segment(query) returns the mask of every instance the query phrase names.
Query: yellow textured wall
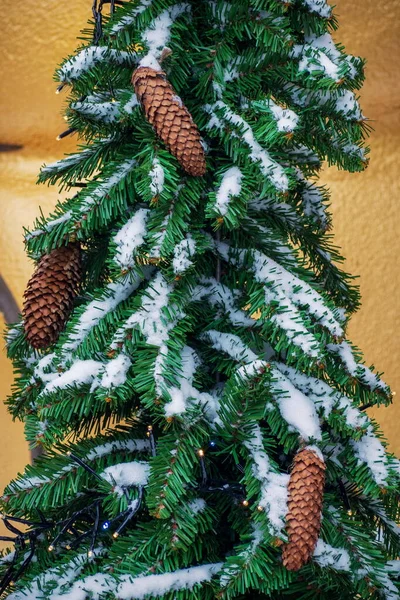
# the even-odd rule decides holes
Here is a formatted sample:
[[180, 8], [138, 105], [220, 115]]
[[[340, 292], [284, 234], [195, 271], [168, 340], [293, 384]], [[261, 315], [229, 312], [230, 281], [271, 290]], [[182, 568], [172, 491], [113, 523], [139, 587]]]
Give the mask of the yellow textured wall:
[[[364, 305], [350, 325], [350, 338], [364, 350], [367, 362], [378, 366], [393, 389], [399, 388], [398, 355], [399, 310], [398, 299], [399, 272], [398, 267], [399, 245], [397, 209], [398, 149], [400, 143], [398, 53], [400, 13], [397, 0], [387, 0], [383, 3], [372, 0], [338, 0], [336, 12], [339, 16], [341, 25], [337, 39], [344, 43], [348, 52], [368, 58], [367, 81], [362, 92], [362, 104], [364, 111], [374, 122], [375, 131], [371, 138], [371, 165], [364, 174], [348, 174], [331, 169], [322, 176], [331, 188], [336, 241], [347, 258], [346, 269], [359, 276]], [[45, 214], [51, 209], [57, 196], [57, 190], [33, 185], [41, 163], [55, 160], [74, 148], [75, 140], [55, 141], [56, 135], [66, 127], [61, 115], [63, 96], [56, 96], [52, 75], [56, 64], [76, 46], [75, 38], [90, 13], [91, 1], [47, 2], [25, 0], [22, 11], [20, 2], [9, 3], [2, 16], [5, 34], [0, 37], [1, 74], [0, 123], [2, 143], [22, 145], [22, 149], [0, 155], [0, 228], [0, 271], [19, 301], [32, 268], [23, 252], [22, 225], [32, 224], [40, 204]], [[28, 457], [20, 425], [12, 423], [1, 404], [0, 431], [0, 488], [24, 465]], [[394, 449], [400, 452], [399, 427], [400, 405], [378, 411], [378, 417]], [[0, 355], [0, 394], [4, 398], [11, 383], [11, 369], [4, 356]]]

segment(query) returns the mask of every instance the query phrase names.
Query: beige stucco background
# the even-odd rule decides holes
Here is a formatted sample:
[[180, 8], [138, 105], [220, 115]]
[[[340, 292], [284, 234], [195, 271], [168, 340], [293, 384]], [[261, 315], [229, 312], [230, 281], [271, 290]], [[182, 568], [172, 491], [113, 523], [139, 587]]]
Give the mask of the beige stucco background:
[[[375, 130], [371, 138], [371, 164], [363, 174], [349, 174], [331, 169], [322, 176], [331, 188], [335, 237], [347, 258], [346, 269], [359, 276], [364, 306], [353, 319], [349, 329], [350, 338], [364, 350], [367, 364], [376, 364], [394, 390], [400, 389], [399, 359], [399, 283], [398, 184], [400, 132], [400, 78], [398, 70], [400, 29], [400, 6], [397, 0], [338, 0], [336, 12], [342, 24], [335, 38], [343, 42], [349, 52], [368, 58], [367, 81], [362, 92], [362, 104], [365, 114], [372, 119]], [[35, 186], [36, 174], [41, 164], [55, 160], [74, 148], [76, 142], [72, 138], [57, 143], [54, 138], [66, 127], [61, 115], [64, 95], [56, 95], [52, 74], [57, 63], [77, 46], [75, 39], [90, 13], [92, 0], [70, 0], [66, 2], [26, 0], [8, 3], [2, 14], [3, 34], [0, 38], [1, 76], [0, 118], [1, 144], [22, 145], [22, 149], [0, 154], [0, 271], [19, 302], [32, 267], [24, 254], [22, 239], [22, 226], [32, 224], [40, 205], [46, 215], [54, 205], [58, 192], [54, 189]], [[20, 424], [14, 424], [0, 402], [0, 489], [27, 462], [28, 453]], [[400, 393], [396, 406], [375, 412], [393, 447], [400, 453]], [[0, 398], [5, 398], [10, 388], [12, 377], [11, 368], [3, 352], [0, 356]]]

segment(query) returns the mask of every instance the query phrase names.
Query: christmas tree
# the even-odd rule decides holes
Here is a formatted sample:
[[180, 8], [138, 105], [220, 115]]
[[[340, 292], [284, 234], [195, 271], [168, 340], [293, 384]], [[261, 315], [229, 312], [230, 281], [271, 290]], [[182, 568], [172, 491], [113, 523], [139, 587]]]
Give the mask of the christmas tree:
[[367, 407], [391, 403], [391, 391], [367, 365], [345, 335], [348, 319], [360, 304], [353, 278], [341, 269], [341, 255], [331, 240], [328, 191], [317, 182], [323, 161], [349, 171], [362, 171], [367, 164], [368, 123], [361, 111], [356, 93], [363, 81], [364, 60], [349, 55], [331, 37], [338, 25], [326, 0], [187, 0], [143, 0], [94, 2], [92, 21], [83, 33], [83, 44], [55, 71], [60, 90], [68, 91], [67, 130], [60, 137], [76, 132], [80, 141], [79, 151], [41, 169], [38, 181], [60, 186], [67, 196], [48, 218], [41, 217], [25, 237], [28, 255], [38, 263], [25, 293], [22, 323], [9, 329], [6, 343], [16, 371], [15, 389], [7, 404], [13, 416], [24, 421], [27, 440], [44, 453], [8, 486], [0, 502], [11, 548], [1, 559], [3, 597], [8, 599], [95, 600], [155, 598], [173, 600], [222, 598], [359, 599], [399, 599], [399, 463], [388, 451], [377, 424], [365, 413]]

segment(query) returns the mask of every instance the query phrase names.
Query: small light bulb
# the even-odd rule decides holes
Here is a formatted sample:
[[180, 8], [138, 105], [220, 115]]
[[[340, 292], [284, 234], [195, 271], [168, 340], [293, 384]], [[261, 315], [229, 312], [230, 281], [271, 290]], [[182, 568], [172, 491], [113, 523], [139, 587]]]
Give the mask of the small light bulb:
[[242, 503], [243, 506], [247, 507], [249, 504], [250, 503], [246, 500], [245, 499]]
[[352, 510], [350, 508], [347, 512], [348, 517], [349, 516], [352, 516], [353, 514]]
[[68, 119], [70, 118], [66, 115], [64, 115], [63, 119], [66, 121], [70, 120]]
[[103, 530], [107, 530], [109, 527], [109, 522], [107, 521], [105, 522], [104, 522], [102, 526]]
[[61, 141], [62, 138], [59, 134], [56, 138], [56, 141]]
[[202, 457], [200, 458], [204, 457], [204, 451], [203, 449], [199, 449], [198, 452], [199, 457]]
[[51, 552], [54, 550], [54, 547], [51, 543], [48, 547], [48, 551]]
[[212, 447], [215, 447], [216, 446], [216, 442], [214, 441], [210, 441], [209, 445]]
[[153, 428], [152, 428], [151, 424], [150, 426], [149, 424], [147, 428], [149, 432], [151, 432]]
[[87, 555], [89, 558], [93, 557], [94, 554], [92, 550], [89, 550], [87, 554]]
[[71, 546], [68, 544], [65, 546], [66, 550], [71, 550]]
[[72, 452], [69, 450], [66, 452], [67, 456], [71, 456]]
[[259, 512], [263, 512], [264, 509], [263, 508], [260, 504], [259, 506], [258, 504], [257, 509]]
[[115, 532], [112, 534], [114, 539], [117, 539], [119, 537], [119, 533], [117, 532]]

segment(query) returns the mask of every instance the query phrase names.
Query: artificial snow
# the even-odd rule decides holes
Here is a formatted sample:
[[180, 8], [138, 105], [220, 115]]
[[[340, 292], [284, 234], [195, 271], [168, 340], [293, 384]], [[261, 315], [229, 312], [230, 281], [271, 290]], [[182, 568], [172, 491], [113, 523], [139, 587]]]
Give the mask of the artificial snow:
[[[319, 357], [318, 342], [303, 324], [300, 316], [299, 309], [305, 307], [318, 323], [325, 327], [335, 336], [343, 336], [343, 330], [331, 309], [326, 306], [322, 297], [311, 286], [288, 271], [273, 260], [258, 251], [252, 251], [253, 263], [251, 268], [257, 281], [264, 284], [265, 298], [267, 305], [278, 301], [279, 309], [272, 315], [271, 320], [284, 330], [288, 338], [296, 345], [302, 348], [305, 353], [313, 357]], [[242, 264], [248, 252], [244, 250], [240, 250], [231, 255], [229, 246], [224, 243], [217, 243], [216, 248], [226, 261], [236, 264]]]
[[105, 367], [100, 383], [101, 387], [109, 389], [109, 388], [116, 387], [123, 385], [126, 380], [127, 373], [131, 365], [131, 361], [129, 357], [122, 353], [114, 359], [108, 362]]
[[253, 475], [261, 483], [261, 495], [257, 503], [265, 509], [269, 522], [270, 531], [271, 535], [278, 535], [285, 529], [285, 520], [287, 512], [288, 490], [289, 474], [277, 473], [272, 470], [268, 456], [264, 448], [261, 429], [257, 424], [252, 429], [251, 436], [244, 443], [254, 463], [252, 469]]
[[[69, 333], [68, 338], [62, 348], [64, 354], [70, 352], [75, 351], [88, 335], [93, 328], [109, 313], [116, 309], [119, 304], [127, 299], [143, 280], [137, 275], [133, 277], [120, 281], [113, 282], [107, 285], [101, 298], [92, 300], [85, 308], [74, 325], [71, 333]], [[123, 257], [122, 250], [127, 248], [121, 247], [121, 260]]]
[[108, 196], [112, 189], [117, 187], [126, 177], [136, 164], [136, 159], [130, 159], [117, 166], [112, 176], [100, 183], [89, 195], [84, 197], [81, 208], [83, 211], [95, 204], [99, 204], [104, 198]]
[[[129, 574], [119, 575], [117, 580], [109, 575], [99, 573], [87, 576], [83, 579], [74, 582], [69, 590], [56, 595], [52, 593], [46, 599], [51, 600], [85, 600], [90, 596], [91, 600], [99, 600], [106, 595], [112, 596], [121, 600], [144, 600], [144, 598], [161, 597], [169, 593], [182, 590], [191, 590], [197, 585], [210, 581], [215, 574], [222, 568], [222, 563], [212, 563], [160, 574], [144, 575], [135, 577]], [[38, 600], [44, 597], [37, 595], [31, 600]], [[11, 600], [21, 600], [23, 596], [17, 596]]]
[[49, 232], [55, 227], [70, 220], [73, 211], [69, 210], [58, 218], [50, 220], [41, 228], [29, 233], [25, 236], [25, 240], [28, 241], [33, 238]]
[[100, 102], [90, 101], [89, 95], [85, 100], [72, 103], [70, 107], [77, 112], [78, 112], [87, 117], [89, 117], [97, 121], [101, 121], [106, 124], [110, 124], [116, 122], [120, 116], [120, 103], [116, 101], [110, 101]]
[[134, 486], [145, 486], [148, 481], [150, 473], [150, 466], [147, 462], [139, 461], [131, 461], [133, 462], [120, 463], [106, 468], [100, 475], [113, 486], [113, 490], [117, 495], [122, 496], [124, 492], [123, 489]]
[[298, 389], [310, 399], [311, 399], [319, 412], [322, 411], [325, 419], [329, 417], [333, 409], [338, 409], [343, 411], [343, 418], [347, 426], [352, 429], [359, 429], [368, 425], [368, 417], [353, 405], [351, 399], [332, 388], [325, 382], [313, 377], [308, 376], [282, 363], [274, 363], [274, 366], [280, 370], [292, 383]]
[[192, 236], [188, 233], [182, 241], [177, 244], [174, 248], [174, 257], [172, 262], [174, 273], [178, 275], [185, 272], [189, 268], [193, 265], [192, 257], [195, 255], [196, 249], [196, 245], [195, 241]]
[[239, 336], [229, 333], [225, 333], [215, 330], [209, 330], [201, 335], [201, 339], [210, 341], [213, 348], [227, 354], [236, 361], [249, 363], [255, 361], [258, 357], [247, 345], [243, 343]]
[[326, 228], [328, 224], [328, 217], [326, 212], [326, 208], [323, 195], [319, 188], [314, 184], [307, 181], [305, 186], [301, 192], [301, 197], [304, 215], [313, 219], [317, 222], [320, 227]]
[[223, 110], [223, 120], [236, 126], [240, 130], [239, 136], [250, 149], [249, 158], [260, 166], [261, 173], [268, 177], [276, 188], [281, 191], [287, 191], [289, 183], [288, 178], [282, 166], [272, 159], [267, 151], [259, 143], [256, 139], [250, 125], [241, 117], [233, 112], [223, 101], [219, 100], [214, 105], [205, 105], [205, 110], [212, 116], [206, 127], [209, 129], [215, 127], [219, 129], [223, 129], [223, 124], [215, 113], [215, 110]]
[[65, 62], [58, 71], [58, 77], [60, 81], [69, 83], [79, 78], [82, 74], [101, 62], [107, 60], [114, 62], [119, 65], [125, 63], [128, 65], [133, 65], [137, 62], [137, 58], [134, 54], [111, 49], [106, 46], [90, 46], [83, 49], [77, 54]]
[[350, 553], [345, 548], [335, 548], [325, 542], [320, 537], [316, 545], [313, 556], [313, 560], [319, 564], [323, 568], [329, 567], [335, 570], [348, 572], [351, 571]]
[[373, 431], [372, 424], [367, 428], [367, 432], [359, 441], [350, 440], [350, 443], [358, 459], [358, 464], [366, 464], [369, 468], [376, 483], [380, 486], [384, 486], [387, 482], [388, 474], [389, 476], [385, 449], [382, 443]]
[[307, 6], [310, 11], [315, 13], [324, 18], [328, 18], [331, 16], [332, 8], [327, 4], [326, 0], [302, 0], [302, 3]]
[[128, 114], [132, 114], [135, 107], [140, 106], [140, 103], [136, 95], [136, 93], [133, 93], [130, 99], [126, 103], [123, 107], [123, 111], [124, 111]]
[[154, 157], [149, 175], [151, 181], [150, 185], [150, 189], [153, 195], [160, 195], [163, 191], [165, 179], [165, 175], [164, 170], [158, 158]]
[[139, 452], [148, 451], [150, 448], [149, 440], [145, 439], [128, 439], [126, 440], [115, 440], [96, 446], [89, 451], [85, 457], [85, 460], [90, 461], [96, 460], [114, 452], [122, 451], [126, 450], [130, 452]]
[[300, 72], [307, 72], [311, 75], [315, 72], [322, 72], [328, 77], [332, 79], [336, 82], [340, 81], [339, 66], [343, 59], [342, 55], [337, 49], [330, 34], [326, 33], [320, 36], [313, 34], [305, 37], [305, 45], [295, 45], [292, 50], [292, 58], [300, 58], [298, 67]]
[[103, 363], [95, 360], [76, 360], [69, 369], [61, 373], [54, 373], [51, 381], [46, 384], [42, 392], [42, 394], [50, 393], [60, 389], [64, 389], [70, 386], [77, 386], [87, 384], [93, 384], [100, 373], [103, 369]]
[[242, 295], [240, 291], [236, 289], [231, 289], [220, 283], [215, 278], [200, 278], [200, 284], [194, 288], [192, 295], [192, 301], [199, 301], [204, 298], [214, 307], [218, 307], [218, 316], [226, 315], [234, 326], [241, 327], [252, 327], [257, 325], [257, 321], [248, 316], [244, 310], [240, 309], [237, 305]]
[[299, 118], [297, 114], [293, 111], [287, 108], [283, 108], [277, 104], [271, 99], [265, 100], [265, 102], [272, 114], [276, 122], [277, 127], [278, 131], [282, 132], [289, 133], [294, 131], [298, 124]]
[[208, 393], [197, 390], [193, 385], [195, 373], [200, 365], [199, 358], [193, 349], [188, 346], [184, 346], [181, 352], [181, 363], [182, 367], [177, 386], [167, 386], [161, 374], [156, 377], [157, 387], [160, 392], [166, 391], [171, 400], [164, 406], [165, 415], [169, 417], [183, 414], [191, 404], [200, 404], [204, 409], [206, 415], [210, 422], [214, 423], [218, 421], [218, 401], [216, 397]]
[[290, 431], [297, 431], [302, 438], [307, 441], [311, 439], [318, 440], [322, 440], [322, 435], [318, 416], [314, 404], [310, 399], [294, 386], [288, 378], [284, 376], [274, 365], [271, 370], [273, 377], [271, 384], [271, 391], [275, 401], [277, 402], [281, 415], [288, 425]]
[[135, 213], [119, 231], [113, 238], [113, 241], [116, 246], [116, 253], [113, 260], [123, 269], [134, 267], [134, 254], [136, 249], [143, 244], [146, 233], [146, 226], [150, 211], [148, 209], [140, 208]]
[[179, 3], [167, 9], [160, 14], [145, 31], [142, 35], [142, 40], [147, 47], [148, 52], [140, 62], [140, 66], [150, 67], [160, 71], [162, 70], [159, 61], [161, 55], [163, 50], [167, 45], [171, 36], [171, 28], [175, 20], [181, 15], [190, 11], [190, 5], [186, 3]]
[[111, 28], [110, 35], [117, 35], [127, 27], [135, 22], [136, 17], [140, 14], [145, 11], [145, 9], [151, 6], [153, 0], [141, 0], [137, 6], [136, 2], [133, 10], [129, 11], [129, 14], [126, 14], [120, 18], [120, 20]]
[[344, 341], [339, 344], [331, 344], [327, 345], [327, 349], [337, 354], [345, 366], [349, 374], [359, 379], [363, 384], [367, 386], [373, 391], [377, 389], [387, 393], [388, 389], [387, 385], [375, 374], [365, 366], [356, 362], [351, 348], [348, 342]]
[[190, 502], [189, 501], [188, 507], [191, 512], [196, 515], [204, 511], [207, 505], [204, 499], [200, 498], [198, 498], [194, 500]]
[[241, 192], [241, 183], [243, 176], [238, 167], [234, 166], [227, 170], [224, 174], [220, 185], [217, 191], [216, 196], [215, 208], [218, 213], [223, 216], [227, 214], [229, 206], [229, 203], [232, 197], [238, 197]]

